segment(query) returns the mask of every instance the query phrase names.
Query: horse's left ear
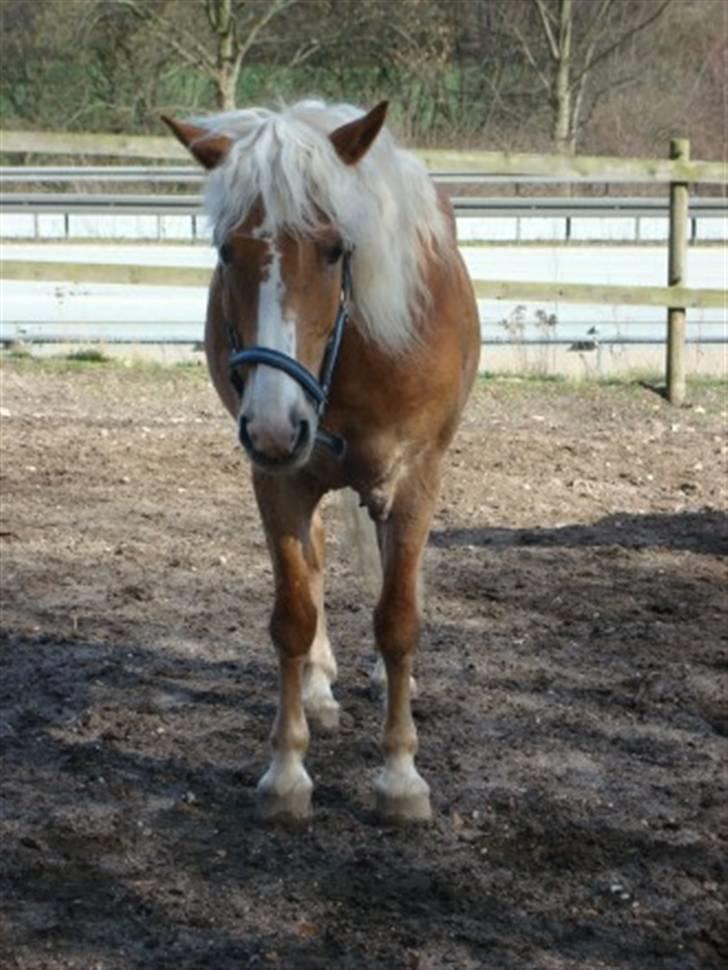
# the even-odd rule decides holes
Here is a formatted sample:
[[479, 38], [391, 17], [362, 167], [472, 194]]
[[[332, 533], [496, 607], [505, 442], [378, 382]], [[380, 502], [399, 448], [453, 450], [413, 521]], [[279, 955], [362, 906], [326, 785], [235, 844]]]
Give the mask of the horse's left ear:
[[231, 139], [221, 134], [216, 134], [205, 128], [178, 121], [162, 114], [161, 119], [170, 129], [183, 146], [188, 149], [195, 159], [207, 169], [213, 169], [222, 162], [227, 155], [231, 145]]
[[358, 162], [366, 153], [383, 126], [388, 106], [388, 101], [382, 101], [364, 116], [341, 126], [332, 132], [329, 137], [338, 155], [345, 164], [352, 165]]

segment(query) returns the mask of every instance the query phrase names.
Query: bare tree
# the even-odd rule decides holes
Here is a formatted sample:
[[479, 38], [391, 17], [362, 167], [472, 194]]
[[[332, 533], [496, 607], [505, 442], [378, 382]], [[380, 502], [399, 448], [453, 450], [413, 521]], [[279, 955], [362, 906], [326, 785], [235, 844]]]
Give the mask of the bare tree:
[[[194, 0], [194, 10], [191, 1], [170, 0], [165, 4], [151, 3], [146, 0], [115, 0], [118, 4], [129, 10], [164, 44], [173, 49], [182, 61], [207, 76], [214, 86], [216, 106], [225, 111], [236, 108], [236, 88], [242, 65], [256, 44], [264, 38], [272, 23], [301, 0]], [[204, 24], [200, 16], [204, 11]]]
[[[504, 26], [515, 36], [526, 59], [547, 95], [551, 118], [551, 134], [557, 151], [573, 154], [584, 115], [585, 95], [596, 68], [636, 35], [658, 20], [672, 0], [655, 0], [649, 5], [632, 5], [628, 8], [617, 0], [530, 0], [525, 17], [515, 17], [512, 3], [505, 4], [501, 9]], [[625, 77], [611, 84], [628, 83], [632, 78]], [[598, 93], [592, 95], [592, 109]]]
[[725, 75], [725, 0], [631, 0], [31, 0], [0, 0], [0, 109], [5, 125], [128, 132], [157, 129], [160, 110], [193, 112], [233, 108], [236, 99], [261, 103], [310, 95], [368, 105], [388, 97], [392, 102], [390, 121], [407, 140], [421, 144], [485, 145], [507, 149], [570, 151], [588, 141], [590, 151], [650, 153], [676, 131], [689, 136], [698, 154], [718, 156], [724, 151]]

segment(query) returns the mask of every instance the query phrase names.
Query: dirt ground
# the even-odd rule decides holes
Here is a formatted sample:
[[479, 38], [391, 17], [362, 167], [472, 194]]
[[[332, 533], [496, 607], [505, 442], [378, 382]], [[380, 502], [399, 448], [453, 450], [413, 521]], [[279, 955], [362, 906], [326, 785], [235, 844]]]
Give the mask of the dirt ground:
[[648, 388], [501, 380], [480, 383], [451, 456], [426, 561], [427, 624], [418, 659], [420, 769], [432, 786], [435, 820], [429, 827], [383, 828], [371, 814], [371, 781], [379, 765], [380, 706], [369, 697], [371, 594], [359, 583], [330, 502], [329, 624], [340, 662], [341, 732], [313, 740], [307, 763], [315, 783], [315, 819], [300, 830], [261, 826], [253, 816], [254, 785], [264, 768], [275, 697], [275, 662], [266, 632], [272, 578], [243, 459], [201, 369], [57, 364], [8, 359], [2, 365], [2, 618], [0, 666], [0, 966], [27, 970], [161, 968], [519, 968], [708, 968], [728, 965], [726, 906], [728, 755], [728, 519], [726, 515], [726, 393], [716, 384], [694, 387], [689, 408], [674, 410]]

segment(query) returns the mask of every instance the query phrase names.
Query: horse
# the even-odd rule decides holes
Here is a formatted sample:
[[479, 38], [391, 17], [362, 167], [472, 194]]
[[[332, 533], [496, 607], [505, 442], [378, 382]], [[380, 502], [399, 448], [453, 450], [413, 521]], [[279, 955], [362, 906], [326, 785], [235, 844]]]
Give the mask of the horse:
[[366, 112], [349, 105], [306, 100], [275, 110], [252, 108], [186, 121], [163, 117], [169, 129], [207, 171], [204, 201], [219, 259], [210, 284], [204, 348], [212, 384], [237, 426], [237, 436], [251, 464], [253, 485], [273, 567], [274, 599], [269, 628], [278, 659], [279, 699], [271, 736], [272, 758], [257, 787], [257, 810], [262, 819], [304, 820], [311, 812], [312, 783], [304, 763], [312, 725], [333, 731], [338, 725], [339, 706], [331, 690], [338, 670], [328, 636], [324, 604], [324, 529], [319, 506], [326, 492], [351, 488], [375, 526], [382, 583], [373, 619], [376, 646], [386, 671], [383, 766], [374, 783], [377, 816], [396, 823], [431, 819], [430, 788], [416, 768], [417, 734], [411, 711], [411, 673], [421, 626], [420, 571], [440, 484], [444, 455], [456, 429], [476, 374], [480, 347], [479, 320], [472, 286], [457, 246], [453, 212], [446, 194], [437, 190], [420, 159], [397, 144], [385, 124], [387, 101]]

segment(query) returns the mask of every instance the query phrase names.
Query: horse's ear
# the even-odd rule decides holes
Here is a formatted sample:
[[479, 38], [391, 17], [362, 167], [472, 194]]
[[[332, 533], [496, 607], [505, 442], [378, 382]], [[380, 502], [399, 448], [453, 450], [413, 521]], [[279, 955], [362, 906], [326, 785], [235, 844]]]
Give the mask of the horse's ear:
[[162, 115], [161, 119], [170, 129], [183, 146], [188, 149], [195, 159], [207, 169], [213, 169], [222, 162], [228, 153], [231, 145], [231, 139], [223, 135], [214, 133], [205, 128], [177, 121], [167, 116]]
[[364, 116], [341, 126], [331, 133], [330, 139], [338, 155], [345, 164], [352, 165], [358, 162], [366, 153], [383, 126], [388, 106], [388, 101], [382, 101]]

